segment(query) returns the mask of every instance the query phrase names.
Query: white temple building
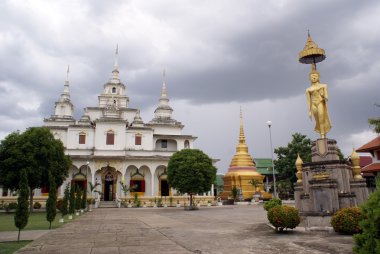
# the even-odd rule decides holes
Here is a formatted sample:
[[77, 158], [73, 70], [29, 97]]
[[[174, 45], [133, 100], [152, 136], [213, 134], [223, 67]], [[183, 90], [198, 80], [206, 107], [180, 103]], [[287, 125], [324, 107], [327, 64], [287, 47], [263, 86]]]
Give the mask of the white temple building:
[[[44, 120], [44, 125], [48, 127], [56, 138], [63, 142], [66, 153], [72, 160], [72, 165], [69, 171], [69, 176], [63, 186], [70, 183], [88, 188], [88, 183], [99, 183], [98, 190], [102, 192], [101, 198], [105, 201], [111, 201], [123, 196], [120, 182], [136, 187], [135, 191], [140, 196], [167, 196], [176, 194], [175, 190], [169, 188], [166, 178], [166, 168], [171, 155], [176, 151], [186, 148], [192, 148], [196, 137], [182, 134], [184, 125], [172, 118], [173, 109], [169, 106], [164, 73], [161, 95], [152, 120], [146, 123], [142, 120], [139, 109], [128, 108], [129, 99], [126, 93], [126, 86], [120, 80], [116, 53], [115, 63], [111, 78], [103, 87], [103, 91], [98, 97], [98, 105], [85, 108], [83, 116], [77, 121], [74, 117], [74, 106], [70, 98], [69, 79], [65, 80], [63, 92], [55, 105], [54, 114]], [[60, 188], [60, 195], [63, 195], [64, 188]]]

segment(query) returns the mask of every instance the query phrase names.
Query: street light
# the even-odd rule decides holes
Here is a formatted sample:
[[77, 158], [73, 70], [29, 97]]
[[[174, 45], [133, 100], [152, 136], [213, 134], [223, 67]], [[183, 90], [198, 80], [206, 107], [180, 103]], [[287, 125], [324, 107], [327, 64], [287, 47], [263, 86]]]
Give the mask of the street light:
[[270, 141], [271, 157], [272, 169], [273, 177], [274, 193], [274, 197], [277, 197], [276, 186], [276, 181], [274, 165], [273, 155], [273, 151], [272, 140], [271, 129], [272, 123], [269, 119], [269, 121], [267, 121], [267, 124], [269, 129]]

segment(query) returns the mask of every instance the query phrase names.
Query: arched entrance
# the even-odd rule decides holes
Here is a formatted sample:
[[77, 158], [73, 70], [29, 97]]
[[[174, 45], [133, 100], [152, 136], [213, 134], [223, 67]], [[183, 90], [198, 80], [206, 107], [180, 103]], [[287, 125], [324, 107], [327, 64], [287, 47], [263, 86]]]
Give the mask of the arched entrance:
[[159, 195], [162, 196], [171, 196], [171, 192], [170, 187], [167, 180], [167, 174], [166, 167], [162, 166], [160, 166], [156, 169], [158, 170], [157, 177], [158, 175], [159, 187]]
[[102, 176], [102, 187], [103, 185], [102, 192], [103, 200], [106, 201], [111, 201], [115, 200], [116, 186], [117, 181], [117, 177], [115, 168], [107, 166], [107, 167], [102, 168], [103, 173]]

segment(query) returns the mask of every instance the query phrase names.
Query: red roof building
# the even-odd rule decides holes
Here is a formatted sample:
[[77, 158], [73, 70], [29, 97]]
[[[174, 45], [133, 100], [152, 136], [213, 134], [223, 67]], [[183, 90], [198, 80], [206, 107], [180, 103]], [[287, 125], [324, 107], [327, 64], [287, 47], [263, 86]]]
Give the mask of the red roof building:
[[356, 150], [356, 152], [363, 153], [370, 153], [372, 158], [370, 163], [369, 156], [361, 156], [360, 161], [360, 165], [362, 168], [362, 172], [364, 176], [375, 176], [379, 174], [380, 170], [380, 136], [379, 136], [374, 139], [360, 147]]

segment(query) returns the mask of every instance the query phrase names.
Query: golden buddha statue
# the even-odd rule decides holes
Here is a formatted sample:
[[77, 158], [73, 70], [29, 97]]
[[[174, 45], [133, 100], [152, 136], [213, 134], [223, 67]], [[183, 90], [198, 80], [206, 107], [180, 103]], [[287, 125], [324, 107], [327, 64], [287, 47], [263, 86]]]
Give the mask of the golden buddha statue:
[[312, 69], [309, 77], [311, 82], [311, 86], [305, 90], [306, 92], [308, 104], [308, 109], [310, 120], [313, 116], [316, 123], [315, 126], [315, 131], [320, 134], [322, 139], [326, 138], [326, 133], [330, 131], [331, 125], [327, 108], [328, 95], [327, 86], [326, 84], [320, 84], [319, 81], [320, 75], [316, 68], [316, 64], [326, 59], [325, 51], [316, 44], [312, 39], [309, 32], [308, 33], [307, 40], [304, 48], [299, 54], [299, 59], [300, 63], [312, 65]]
[[315, 126], [314, 130], [321, 135], [321, 139], [326, 137], [326, 133], [330, 131], [331, 125], [327, 108], [328, 94], [327, 85], [319, 83], [320, 74], [316, 70], [312, 70], [309, 77], [310, 77], [311, 85], [310, 87], [306, 89], [306, 93], [308, 104], [308, 110], [310, 119], [314, 118], [315, 122]]

